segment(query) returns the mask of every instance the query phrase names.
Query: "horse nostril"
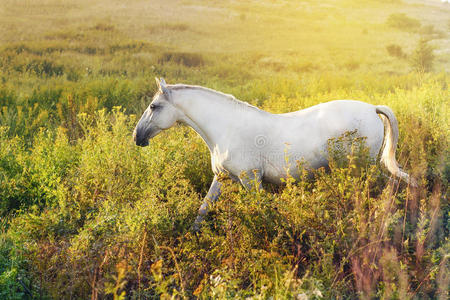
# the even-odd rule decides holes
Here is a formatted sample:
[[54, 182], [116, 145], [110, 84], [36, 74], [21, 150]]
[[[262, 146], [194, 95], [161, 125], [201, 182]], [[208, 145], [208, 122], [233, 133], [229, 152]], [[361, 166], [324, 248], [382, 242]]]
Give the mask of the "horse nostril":
[[149, 142], [147, 137], [142, 135], [142, 132], [140, 133], [135, 130], [133, 133], [133, 138], [136, 145], [139, 146], [144, 147], [149, 145]]
[[149, 143], [148, 139], [144, 138], [140, 139], [136, 139], [136, 145], [142, 147], [148, 146], [149, 144]]
[[142, 140], [139, 144], [139, 146], [144, 147], [148, 146], [149, 144], [149, 140], [147, 139]]

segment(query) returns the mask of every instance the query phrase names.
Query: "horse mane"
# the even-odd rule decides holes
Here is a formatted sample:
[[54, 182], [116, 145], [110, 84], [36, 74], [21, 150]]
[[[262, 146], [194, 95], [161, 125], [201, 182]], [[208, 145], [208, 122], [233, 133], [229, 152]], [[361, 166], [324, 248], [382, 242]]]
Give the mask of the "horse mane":
[[199, 90], [205, 92], [210, 93], [216, 96], [219, 96], [224, 99], [234, 104], [248, 108], [255, 109], [259, 111], [262, 111], [259, 108], [248, 103], [240, 100], [234, 97], [233, 95], [220, 92], [213, 89], [208, 88], [201, 86], [195, 85], [179, 84], [175, 84], [173, 85], [167, 85], [167, 88], [171, 90], [184, 90], [182, 89], [191, 90]]

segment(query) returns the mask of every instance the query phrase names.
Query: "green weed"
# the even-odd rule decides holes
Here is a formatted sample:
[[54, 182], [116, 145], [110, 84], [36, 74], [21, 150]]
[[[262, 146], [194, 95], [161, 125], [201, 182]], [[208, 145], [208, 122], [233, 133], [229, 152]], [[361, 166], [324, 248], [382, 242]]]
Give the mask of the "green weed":
[[[177, 1], [177, 5], [155, 0], [144, 7], [133, 1], [126, 5], [110, 2], [94, 16], [87, 2], [57, 4], [52, 0], [37, 5], [8, 0], [0, 13], [3, 31], [0, 50], [0, 299], [114, 298], [119, 299], [201, 298], [294, 299], [446, 299], [448, 282], [449, 225], [448, 182], [450, 178], [449, 143], [449, 74], [432, 72], [448, 68], [445, 52], [433, 51], [425, 41], [412, 51], [419, 32], [429, 38], [446, 38], [423, 19], [417, 19], [398, 13], [400, 6], [413, 10], [414, 6], [389, 0], [343, 1], [339, 6], [332, 2], [221, 2]], [[164, 76], [169, 83], [199, 84], [233, 95], [273, 113], [291, 112], [333, 99], [354, 99], [391, 106], [398, 119], [400, 134], [396, 160], [420, 183], [417, 190], [386, 176], [384, 168], [369, 159], [363, 138], [352, 132], [329, 142], [329, 170], [318, 170], [310, 177], [299, 160], [300, 181], [287, 178], [283, 187], [266, 186], [266, 191], [247, 190], [223, 177], [224, 192], [205, 219], [201, 233], [195, 236], [190, 229], [212, 178], [209, 153], [201, 138], [187, 127], [176, 126], [151, 140], [149, 148], [137, 148], [132, 140], [133, 126], [155, 93], [154, 76]], [[422, 6], [424, 16], [432, 10], [427, 6]], [[42, 13], [46, 18], [30, 18]]]

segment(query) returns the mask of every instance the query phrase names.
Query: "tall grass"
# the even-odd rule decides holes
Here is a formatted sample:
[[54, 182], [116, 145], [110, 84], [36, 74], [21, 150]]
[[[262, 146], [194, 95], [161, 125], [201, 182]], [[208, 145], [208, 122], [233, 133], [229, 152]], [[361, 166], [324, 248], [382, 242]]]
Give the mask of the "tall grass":
[[[278, 299], [444, 299], [448, 298], [449, 268], [449, 225], [448, 182], [450, 177], [448, 73], [431, 73], [448, 68], [445, 53], [435, 51], [434, 69], [412, 70], [405, 53], [412, 53], [417, 64], [425, 62], [431, 48], [413, 49], [421, 33], [429, 39], [445, 39], [445, 33], [439, 34], [425, 20], [399, 13], [400, 8], [417, 9], [402, 2], [389, 0], [343, 1], [338, 7], [333, 1], [293, 3], [208, 2], [207, 6], [197, 1], [179, 1], [176, 6], [156, 1], [143, 8], [136, 2], [120, 8], [114, 18], [116, 3], [111, 3], [96, 17], [85, 12], [88, 3], [64, 4], [47, 1], [41, 5], [5, 1], [6, 11], [15, 11], [17, 20], [2, 11], [2, 22], [28, 20], [33, 24], [16, 38], [8, 31], [0, 48], [0, 298], [5, 299], [98, 299], [221, 298]], [[370, 162], [361, 140], [349, 133], [330, 142], [330, 171], [318, 170], [311, 179], [302, 170], [299, 182], [288, 177], [283, 187], [267, 186], [265, 191], [247, 190], [223, 177], [224, 192], [205, 219], [201, 233], [194, 235], [190, 229], [200, 204], [212, 180], [209, 152], [199, 137], [187, 127], [176, 126], [153, 139], [147, 148], [137, 148], [132, 140], [133, 127], [155, 92], [154, 76], [165, 77], [168, 82], [198, 84], [228, 93], [273, 113], [293, 111], [334, 99], [356, 99], [392, 107], [398, 119], [400, 132], [397, 159], [420, 184], [416, 190], [387, 176], [381, 165]], [[38, 15], [46, 9], [56, 14], [36, 25], [29, 17], [30, 12]], [[77, 14], [63, 14], [74, 23], [52, 19], [60, 10], [78, 9]], [[50, 20], [53, 25], [36, 34]], [[129, 23], [130, 8], [135, 16]]]
[[[202, 233], [196, 238], [190, 231], [201, 197], [207, 189], [211, 178], [208, 153], [201, 140], [189, 128], [177, 127], [153, 140], [151, 146], [142, 150], [134, 146], [130, 135], [136, 119], [115, 107], [110, 114], [104, 111], [77, 114], [75, 122], [79, 132], [75, 140], [69, 139], [69, 128], [60, 127], [57, 131], [43, 131], [34, 137], [30, 149], [21, 138], [11, 139], [4, 128], [2, 139], [2, 188], [11, 206], [24, 209], [9, 224], [1, 249], [19, 249], [26, 265], [26, 289], [36, 294], [44, 291], [51, 297], [102, 297], [109, 293], [124, 294], [133, 298], [147, 298], [178, 295], [182, 297], [298, 297], [320, 297], [404, 298], [445, 296], [448, 203], [444, 202], [448, 177], [445, 172], [448, 137], [443, 134], [447, 129], [446, 94], [439, 80], [431, 79], [414, 89], [398, 89], [388, 95], [372, 95], [373, 102], [383, 102], [397, 110], [404, 102], [416, 104], [398, 112], [401, 134], [398, 160], [421, 181], [421, 189], [414, 190], [386, 178], [379, 167], [367, 164], [366, 152], [349, 136], [332, 142], [331, 172], [318, 171], [313, 181], [305, 177], [297, 183], [288, 178], [286, 187], [265, 192], [245, 191], [236, 184], [226, 181], [224, 194], [208, 216]], [[24, 288], [9, 278], [5, 286], [23, 292]], [[309, 98], [299, 97], [286, 103], [306, 105]], [[346, 157], [342, 149], [353, 151], [353, 156]]]

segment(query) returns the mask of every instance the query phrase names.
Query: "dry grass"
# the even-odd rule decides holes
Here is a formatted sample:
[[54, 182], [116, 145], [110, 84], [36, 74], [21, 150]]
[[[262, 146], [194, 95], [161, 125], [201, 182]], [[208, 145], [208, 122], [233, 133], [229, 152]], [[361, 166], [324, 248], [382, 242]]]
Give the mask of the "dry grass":
[[[447, 299], [449, 243], [448, 239], [449, 113], [448, 73], [439, 71], [449, 70], [448, 30], [436, 35], [438, 21], [447, 24], [448, 9], [436, 2], [383, 0], [303, 1], [143, 1], [3, 0], [0, 13], [0, 299], [127, 297], [133, 299], [170, 298], [322, 298]], [[367, 166], [363, 148], [358, 155], [348, 157], [335, 150], [330, 173], [318, 171], [314, 180], [287, 181], [285, 188], [268, 187], [267, 192], [249, 192], [226, 180], [224, 194], [207, 217], [202, 233], [194, 237], [190, 229], [202, 196], [206, 193], [212, 177], [208, 149], [192, 130], [178, 126], [156, 137], [146, 149], [137, 148], [131, 139], [132, 128], [155, 92], [154, 77], [164, 76], [169, 83], [199, 84], [225, 92], [275, 113], [293, 111], [334, 99], [356, 99], [392, 107], [399, 121], [400, 137], [397, 158], [420, 183], [418, 191], [387, 179], [377, 166]], [[436, 50], [430, 73], [412, 72], [408, 59], [423, 35]], [[422, 27], [414, 33], [387, 27], [386, 19], [395, 12], [419, 19]]]
[[[3, 8], [0, 12], [0, 43], [8, 43], [40, 39], [59, 31], [82, 31], [78, 24], [93, 26], [99, 23], [114, 27], [123, 35], [127, 37], [176, 48], [180, 51], [191, 52], [213, 52], [226, 53], [257, 52], [267, 55], [275, 53], [282, 59], [289, 59], [291, 52], [304, 57], [313, 63], [332, 64], [336, 61], [347, 60], [351, 57], [361, 61], [369, 57], [372, 64], [385, 64], [384, 49], [389, 43], [396, 42], [410, 51], [418, 38], [386, 29], [383, 25], [392, 13], [404, 13], [418, 19], [425, 25], [432, 25], [439, 30], [448, 20], [449, 8], [443, 4], [438, 11], [432, 4], [408, 5], [401, 3], [346, 1], [339, 4], [330, 1], [319, 4], [307, 1], [282, 3], [253, 1], [232, 2], [164, 1], [129, 1], [125, 4], [118, 1], [67, 1], [62, 2], [49, 0], [39, 3], [8, 0], [4, 2]], [[445, 45], [449, 35], [443, 39], [435, 41], [437, 45]], [[443, 66], [448, 69], [448, 61]]]

